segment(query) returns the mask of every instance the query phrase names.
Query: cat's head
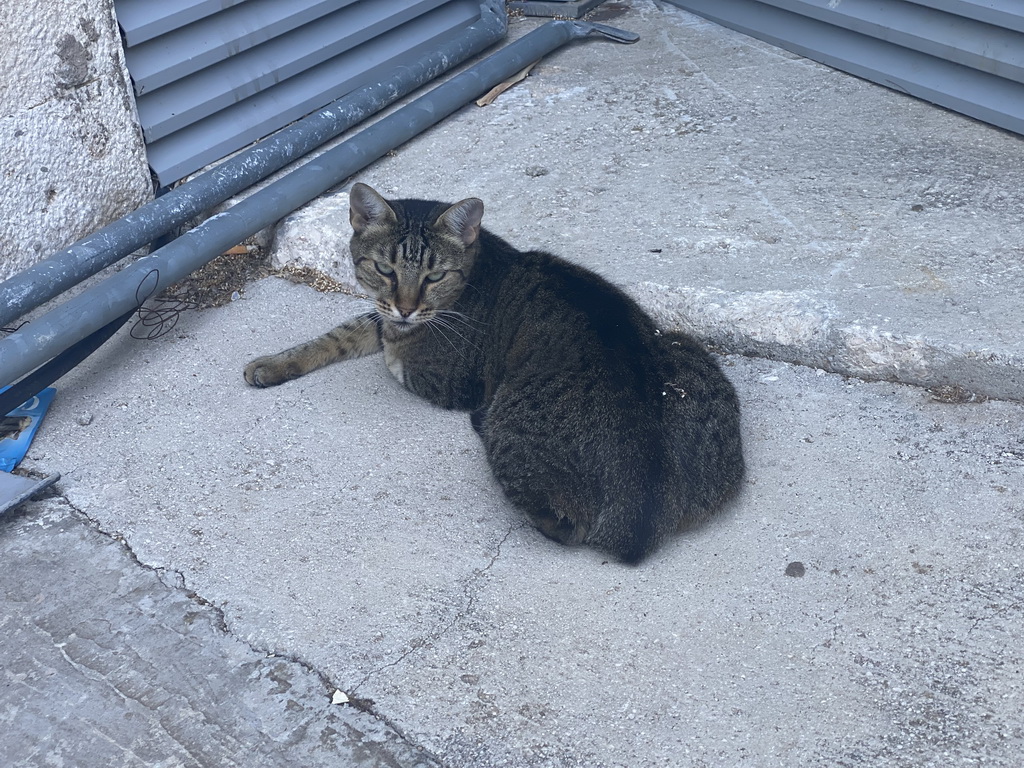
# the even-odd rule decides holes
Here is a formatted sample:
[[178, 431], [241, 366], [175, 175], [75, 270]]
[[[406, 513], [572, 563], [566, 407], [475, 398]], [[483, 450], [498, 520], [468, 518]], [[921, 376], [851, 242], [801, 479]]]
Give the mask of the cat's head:
[[351, 251], [357, 279], [374, 299], [380, 317], [401, 329], [410, 329], [435, 317], [438, 312], [450, 308], [462, 293], [478, 252], [483, 203], [479, 199], [469, 198], [453, 205], [410, 200], [387, 201], [367, 185], [356, 183], [350, 192], [350, 219], [354, 232], [351, 242]]

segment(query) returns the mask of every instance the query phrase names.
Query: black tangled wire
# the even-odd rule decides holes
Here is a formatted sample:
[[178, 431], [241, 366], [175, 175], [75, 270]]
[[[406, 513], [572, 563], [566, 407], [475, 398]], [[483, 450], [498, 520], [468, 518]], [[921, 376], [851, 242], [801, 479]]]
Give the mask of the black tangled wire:
[[[137, 319], [130, 331], [131, 338], [142, 340], [154, 340], [173, 330], [183, 312], [199, 307], [196, 303], [164, 293], [153, 299], [156, 287], [159, 283], [159, 270], [153, 268], [144, 277], [136, 290]], [[147, 289], [145, 284], [152, 278], [152, 287]]]
[[[173, 330], [183, 312], [198, 308], [198, 304], [166, 293], [153, 298], [156, 288], [159, 283], [159, 270], [153, 268], [141, 280], [135, 295], [137, 308], [133, 313], [138, 317], [130, 330], [131, 337], [140, 340], [154, 340]], [[26, 320], [14, 326], [8, 327], [0, 327], [0, 334], [12, 334], [27, 324]], [[152, 278], [151, 287], [146, 287]]]

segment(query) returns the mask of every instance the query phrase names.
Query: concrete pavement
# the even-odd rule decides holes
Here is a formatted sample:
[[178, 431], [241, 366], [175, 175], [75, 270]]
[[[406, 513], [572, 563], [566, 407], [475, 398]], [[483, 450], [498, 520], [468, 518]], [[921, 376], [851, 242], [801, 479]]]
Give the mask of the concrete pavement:
[[230, 634], [220, 611], [184, 586], [178, 573], [147, 567], [134, 558], [123, 542], [100, 532], [64, 499], [53, 498], [30, 505], [27, 513], [0, 522], [4, 556], [0, 562], [4, 612], [0, 624], [6, 638], [0, 699], [5, 735], [0, 740], [0, 761], [3, 765], [128, 766], [227, 765], [266, 766], [437, 766], [430, 756], [406, 743], [394, 728], [368, 712], [332, 705], [333, 690], [325, 679], [302, 662], [254, 648]]
[[[335, 366], [270, 391], [247, 389], [240, 374], [247, 359], [311, 337], [360, 309], [360, 300], [270, 278], [253, 284], [225, 308], [186, 313], [172, 333], [148, 343], [120, 335], [65, 380], [25, 465], [63, 474], [58, 493], [0, 521], [3, 629], [11, 644], [2, 665], [0, 763], [22, 766], [390, 765], [497, 766], [1017, 766], [1024, 757], [1024, 555], [1024, 405], [983, 396], [1020, 397], [1022, 139], [818, 66], [658, 3], [613, 4], [611, 22], [642, 34], [631, 48], [592, 42], [561, 51], [489, 108], [465, 110], [359, 175], [386, 195], [485, 198], [485, 224], [524, 247], [544, 247], [591, 265], [638, 295], [664, 323], [689, 326], [729, 353], [722, 359], [743, 403], [749, 477], [738, 500], [712, 524], [672, 541], [639, 568], [624, 568], [586, 550], [560, 549], [529, 528], [496, 488], [466, 416], [434, 409], [401, 390], [377, 358]], [[306, 210], [307, 236], [321, 253], [343, 233], [343, 197]], [[961, 389], [939, 399], [918, 385], [868, 381], [849, 374]]]

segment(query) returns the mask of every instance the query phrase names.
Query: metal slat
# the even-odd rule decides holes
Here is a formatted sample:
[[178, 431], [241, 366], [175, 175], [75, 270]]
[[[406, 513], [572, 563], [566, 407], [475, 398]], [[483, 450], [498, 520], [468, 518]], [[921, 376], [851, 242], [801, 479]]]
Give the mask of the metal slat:
[[[857, 32], [850, 29], [754, 0], [670, 0], [673, 4], [716, 22], [800, 54], [809, 58], [1015, 132], [1024, 134], [1024, 87], [1021, 83]], [[943, 11], [933, 11], [936, 17], [942, 17]]]
[[759, 0], [764, 3], [914, 50], [1020, 82], [1024, 82], [1024, 38], [1018, 33], [964, 17], [939, 12], [911, 2], [864, 0], [848, 0], [836, 5], [820, 0]]
[[507, 7], [509, 11], [522, 13], [527, 16], [548, 16], [562, 18], [572, 18], [577, 19], [582, 17], [592, 9], [601, 4], [605, 0], [509, 0]]
[[133, 46], [171, 31], [245, 1], [246, 0], [177, 0], [173, 2], [154, 2], [154, 0], [119, 0], [116, 4], [116, 13], [128, 45]]
[[907, 0], [926, 7], [990, 24], [994, 26], [1019, 32], [1024, 32], [1024, 3], [1018, 0]]
[[306, 71], [148, 145], [149, 162], [161, 183], [167, 184], [230, 153], [345, 94], [407, 60], [435, 47], [438, 41], [458, 32], [481, 18], [481, 4], [474, 2], [447, 2], [433, 11], [367, 42], [312, 69]]
[[225, 59], [320, 18], [357, 0], [249, 0], [203, 19], [200, 23], [188, 25], [126, 50], [126, 62], [134, 83], [136, 94], [140, 95], [192, 74]]
[[188, 77], [137, 97], [137, 107], [146, 141], [153, 142], [270, 87], [346, 52], [368, 40], [410, 21], [444, 4], [447, 0], [421, 0], [415, 3], [404, 3], [404, 8], [397, 12], [384, 3], [355, 4], [270, 40], [262, 45], [231, 57]]

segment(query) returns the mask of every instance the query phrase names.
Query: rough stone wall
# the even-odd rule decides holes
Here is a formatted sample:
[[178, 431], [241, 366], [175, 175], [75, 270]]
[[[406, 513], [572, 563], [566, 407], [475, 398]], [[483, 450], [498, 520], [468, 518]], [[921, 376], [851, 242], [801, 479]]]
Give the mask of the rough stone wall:
[[5, 4], [0, 13], [0, 167], [0, 279], [4, 279], [135, 208], [151, 197], [152, 188], [111, 0], [24, 0]]

